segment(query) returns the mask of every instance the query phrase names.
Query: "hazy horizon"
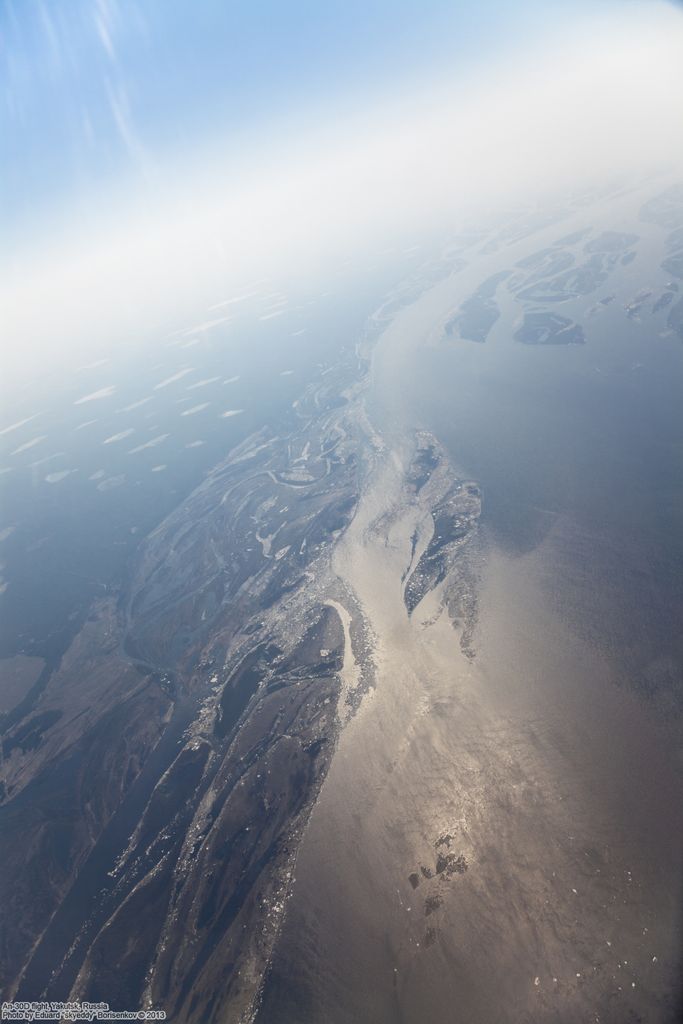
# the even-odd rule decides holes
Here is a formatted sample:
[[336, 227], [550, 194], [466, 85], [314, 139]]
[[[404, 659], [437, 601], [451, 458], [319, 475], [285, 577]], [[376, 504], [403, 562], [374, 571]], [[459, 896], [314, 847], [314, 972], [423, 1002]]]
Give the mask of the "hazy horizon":
[[[567, 189], [629, 175], [653, 173], [682, 159], [683, 142], [673, 126], [681, 120], [683, 11], [665, 2], [522, 4], [511, 21], [508, 4], [482, 5], [480, 9], [432, 3], [419, 20], [424, 39], [411, 55], [410, 5], [400, 5], [394, 19], [380, 3], [368, 35], [351, 33], [354, 12], [335, 9], [331, 24], [302, 5], [307, 33], [282, 33], [281, 17], [211, 4], [202, 10], [208, 24], [183, 19], [180, 8], [102, 2], [60, 11], [5, 8], [8, 77], [5, 108], [5, 248], [0, 285], [8, 335], [6, 373], [27, 363], [77, 360], [112, 345], [145, 345], [144, 332], [155, 341], [262, 278], [302, 278], [397, 243], [514, 203], [543, 201]], [[219, 38], [225, 42], [227, 65], [242, 33], [252, 40], [237, 62], [246, 78], [235, 95], [232, 70], [214, 90], [204, 80], [220, 70]], [[190, 90], [175, 114], [173, 93], [183, 81]], [[197, 49], [214, 20], [218, 34], [206, 51]], [[26, 74], [41, 54], [48, 58], [39, 76]], [[279, 60], [264, 64], [277, 39]], [[335, 19], [340, 19], [348, 32], [337, 39]], [[447, 40], [457, 45], [450, 67]]]

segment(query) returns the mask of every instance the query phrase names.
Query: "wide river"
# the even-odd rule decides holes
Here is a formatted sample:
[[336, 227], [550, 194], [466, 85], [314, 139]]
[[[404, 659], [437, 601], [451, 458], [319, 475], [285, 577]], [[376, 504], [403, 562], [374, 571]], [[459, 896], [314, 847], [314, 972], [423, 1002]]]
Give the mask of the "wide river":
[[[680, 680], [683, 661], [683, 344], [648, 314], [629, 318], [624, 310], [640, 290], [662, 288], [663, 233], [637, 217], [645, 192], [574, 207], [559, 221], [526, 237], [465, 256], [469, 265], [438, 283], [397, 314], [375, 347], [367, 406], [371, 422], [387, 447], [374, 456], [359, 511], [336, 554], [336, 570], [357, 595], [376, 637], [376, 687], [344, 732], [299, 853], [294, 890], [264, 1001], [262, 1019], [278, 1022], [483, 1024], [526, 1021], [668, 1022], [677, 1019], [681, 929], [683, 797], [680, 774]], [[457, 633], [432, 596], [409, 618], [400, 592], [419, 512], [405, 500], [404, 474], [417, 427], [431, 430], [448, 449], [456, 472], [482, 486], [483, 511], [472, 582], [478, 604], [472, 659], [462, 652]], [[512, 339], [523, 311], [513, 293], [499, 292], [500, 316], [484, 344], [444, 338], [443, 320], [485, 280], [569, 233], [586, 229], [628, 231], [639, 237], [637, 256], [594, 293], [562, 303], [560, 312], [585, 326], [584, 345], [526, 345]], [[468, 869], [448, 875], [438, 871], [440, 853], [461, 855]], [[614, 298], [594, 315], [588, 310], [608, 295]]]

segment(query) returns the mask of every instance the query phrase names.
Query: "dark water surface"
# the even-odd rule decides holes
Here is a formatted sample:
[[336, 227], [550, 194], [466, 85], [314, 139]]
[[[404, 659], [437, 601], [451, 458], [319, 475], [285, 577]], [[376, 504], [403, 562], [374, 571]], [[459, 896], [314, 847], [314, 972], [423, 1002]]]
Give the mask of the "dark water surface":
[[[434, 618], [422, 624], [434, 633], [412, 675], [402, 676], [411, 651], [409, 623], [399, 623], [387, 647], [406, 644], [406, 657], [379, 664], [377, 694], [342, 740], [298, 858], [297, 882], [265, 995], [262, 1020], [288, 1024], [301, 1020], [417, 1022], [630, 1021], [669, 1023], [679, 1019], [683, 879], [680, 759], [683, 677], [683, 341], [650, 311], [664, 286], [661, 237], [638, 219], [638, 199], [613, 211], [613, 223], [572, 224], [596, 233], [610, 227], [638, 236], [635, 254], [592, 293], [547, 307], [583, 328], [584, 343], [533, 345], [514, 339], [528, 308], [502, 287], [495, 296], [500, 313], [485, 341], [467, 341], [443, 329], [484, 282], [566, 234], [561, 227], [512, 248], [465, 253], [468, 265], [433, 302], [418, 303], [377, 348], [369, 411], [390, 446], [417, 428], [430, 428], [447, 447], [458, 472], [479, 484], [483, 493], [482, 546], [472, 570], [478, 610], [470, 665], [453, 656], [441, 676], [428, 658], [438, 647]], [[452, 887], [441, 886], [438, 910], [423, 902], [432, 882], [412, 873], [446, 826], [457, 836], [455, 851], [466, 849], [471, 869]], [[628, 315], [635, 295], [648, 287], [654, 294], [638, 316]]]
[[[59, 373], [46, 376], [37, 365], [34, 378], [3, 392], [0, 431], [0, 533], [11, 531], [0, 542], [4, 590], [0, 589], [0, 658], [22, 653], [58, 659], [78, 627], [91, 601], [124, 579], [140, 539], [189, 493], [231, 448], [263, 425], [286, 423], [294, 400], [359, 335], [363, 324], [389, 286], [422, 257], [419, 251], [398, 248], [361, 266], [344, 266], [316, 282], [262, 283], [243, 299], [198, 315], [196, 329], [184, 324], [165, 338], [141, 339], [80, 367], [66, 361]], [[227, 316], [227, 323], [206, 324]]]
[[683, 676], [683, 354], [683, 345], [677, 337], [660, 337], [652, 322], [633, 323], [616, 304], [587, 324], [586, 345], [534, 347], [513, 342], [504, 322], [487, 345], [445, 345], [428, 350], [414, 368], [414, 406], [416, 418], [429, 424], [448, 445], [456, 463], [481, 484], [484, 494], [484, 524], [497, 544], [513, 556], [532, 550], [548, 536], [558, 538], [552, 547], [558, 575], [555, 593], [563, 614], [601, 646], [627, 656], [635, 684], [647, 689], [653, 663], [659, 662], [660, 689], [679, 685]]

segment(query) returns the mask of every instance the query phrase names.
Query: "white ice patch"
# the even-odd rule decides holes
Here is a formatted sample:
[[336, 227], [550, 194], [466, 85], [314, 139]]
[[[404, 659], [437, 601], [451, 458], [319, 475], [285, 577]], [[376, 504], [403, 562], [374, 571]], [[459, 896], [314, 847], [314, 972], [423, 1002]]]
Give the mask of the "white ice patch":
[[104, 358], [84, 365], [77, 368], [75, 372], [81, 372], [93, 370], [97, 368], [101, 367], [109, 363], [111, 361], [107, 358]]
[[122, 413], [126, 413], [134, 410], [139, 408], [152, 401], [152, 396], [148, 396], [144, 398], [134, 402], [116, 411]]
[[52, 484], [58, 483], [76, 471], [75, 469], [68, 469], [49, 474], [45, 478], [45, 482]]
[[182, 417], [193, 415], [209, 407], [211, 403], [207, 402], [192, 407], [188, 409], [183, 411], [181, 414]]
[[10, 453], [14, 456], [26, 451], [45, 441], [47, 439], [47, 435], [40, 435], [25, 443]]
[[201, 388], [216, 382], [220, 380], [220, 376], [213, 376], [215, 377], [206, 378], [199, 381], [193, 384], [188, 386], [187, 390], [189, 391]]
[[80, 405], [92, 401], [104, 399], [113, 395], [116, 389], [114, 385], [110, 385], [88, 394], [80, 398], [74, 402], [74, 405]]
[[142, 444], [135, 447], [128, 452], [128, 454], [136, 454], [147, 449], [153, 448], [160, 444], [171, 435], [167, 433], [165, 434], [159, 435]]
[[194, 372], [194, 368], [185, 368], [164, 379], [154, 386], [155, 391], [162, 389], [180, 380], [189, 374]]
[[115, 443], [120, 441], [128, 437], [135, 432], [134, 428], [129, 428], [111, 436], [103, 441], [102, 444], [105, 445]]
[[206, 321], [196, 325], [183, 332], [184, 336], [190, 336], [197, 333], [202, 333], [222, 324], [231, 322], [232, 318], [231, 316], [226, 316]]
[[228, 306], [238, 303], [257, 296], [259, 292], [250, 292], [223, 300], [208, 307], [210, 312]]
[[55, 459], [60, 458], [65, 456], [67, 454], [64, 452], [57, 452], [50, 455], [34, 461], [30, 463], [30, 468], [37, 468]]
[[28, 423], [32, 421], [36, 418], [36, 414], [16, 422], [0, 430], [0, 436], [3, 436], [18, 429]]
[[125, 481], [125, 474], [120, 474], [120, 475], [108, 478], [100, 482], [97, 486], [98, 491], [104, 492], [122, 485]]

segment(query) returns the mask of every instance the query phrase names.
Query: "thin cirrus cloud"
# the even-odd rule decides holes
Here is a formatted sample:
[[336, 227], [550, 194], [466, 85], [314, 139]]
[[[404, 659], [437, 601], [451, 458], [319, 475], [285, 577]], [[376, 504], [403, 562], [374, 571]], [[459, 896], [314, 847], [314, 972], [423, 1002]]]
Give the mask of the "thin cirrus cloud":
[[112, 186], [97, 206], [102, 213], [49, 239], [33, 234], [1, 277], [0, 296], [13, 343], [8, 370], [19, 374], [39, 357], [46, 365], [69, 348], [89, 350], [95, 341], [103, 348], [176, 332], [182, 337], [224, 329], [231, 317], [200, 319], [203, 310], [232, 304], [220, 296], [249, 294], [249, 283], [268, 275], [310, 275], [391, 241], [399, 229], [405, 239], [467, 213], [615, 175], [647, 172], [661, 165], [683, 163], [683, 136], [671, 127], [683, 123], [683, 13], [672, 5], [657, 1], [622, 5], [599, 4], [593, 14], [585, 6], [557, 32], [496, 52], [495, 60], [425, 81], [421, 90], [397, 80], [340, 117], [334, 107], [319, 109], [303, 129], [254, 140], [237, 157], [233, 148], [195, 146], [193, 157], [180, 152], [167, 155], [165, 172], [156, 189]]

